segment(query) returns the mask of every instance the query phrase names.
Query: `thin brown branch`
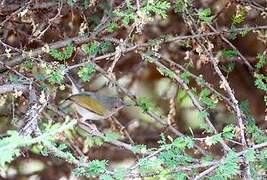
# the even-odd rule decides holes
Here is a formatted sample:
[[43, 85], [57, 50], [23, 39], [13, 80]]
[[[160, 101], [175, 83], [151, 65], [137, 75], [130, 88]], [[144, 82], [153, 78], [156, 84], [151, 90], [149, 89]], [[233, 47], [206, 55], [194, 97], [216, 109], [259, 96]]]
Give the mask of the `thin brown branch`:
[[[196, 108], [197, 108], [199, 112], [203, 112], [204, 110], [204, 109], [191, 91], [187, 84], [177, 75], [175, 73], [174, 78], [178, 83], [186, 92], [192, 101], [192, 102]], [[204, 119], [208, 125], [213, 131], [216, 134], [218, 134], [218, 132], [211, 122], [211, 121], [208, 116], [205, 116]], [[167, 67], [162, 64], [158, 61], [154, 61], [153, 63], [157, 66], [161, 68], [168, 69]], [[230, 147], [223, 141], [220, 142], [223, 147], [225, 151], [229, 151], [230, 149]]]
[[[24, 7], [25, 5], [25, 3], [17, 4], [10, 4], [12, 3], [8, 4], [9, 3], [5, 4], [3, 5], [5, 6], [0, 6], [1, 13], [5, 14], [6, 13], [10, 13], [12, 11], [17, 11], [19, 9]], [[58, 3], [56, 2], [36, 2], [38, 3], [34, 3], [30, 4], [28, 8], [31, 10], [38, 9], [47, 9], [52, 7], [56, 5]]]
[[[72, 38], [67, 39], [53, 43], [47, 45], [51, 48], [61, 48], [67, 46], [69, 42], [73, 42], [74, 44], [78, 45], [89, 42], [91, 40], [95, 38], [95, 34], [96, 34], [100, 31], [102, 31], [102, 28], [101, 28], [95, 33], [88, 37], [80, 37], [80, 36]], [[18, 55], [11, 60], [5, 62], [8, 66], [12, 67], [18, 65], [24, 61], [25, 57], [35, 57], [41, 55], [45, 53], [42, 49], [43, 48], [37, 48], [37, 49], [30, 51], [29, 52], [25, 51], [19, 55]], [[222, 30], [220, 31], [212, 32], [201, 34], [197, 34], [185, 36], [180, 36], [169, 38], [164, 41], [162, 41], [162, 43], [166, 43], [188, 39], [200, 37], [203, 37], [217, 35], [227, 32], [231, 31], [229, 30]], [[241, 28], [237, 28], [236, 30], [237, 32], [247, 30], [262, 30], [267, 29], [267, 25], [263, 26], [247, 27]], [[148, 43], [143, 43], [145, 44], [140, 44], [132, 47], [126, 48], [124, 52], [125, 53], [133, 51], [137, 48], [146, 47], [150, 46], [149, 45]], [[116, 52], [112, 53], [111, 53], [99, 56], [94, 58], [93, 60], [100, 60], [109, 58], [114, 56]], [[6, 66], [1, 65], [0, 68], [0, 72], [7, 70]], [[82, 66], [85, 64], [77, 64], [77, 66]], [[0, 58], [0, 61], [4, 61], [4, 58]], [[73, 68], [75, 67], [74, 65]]]
[[14, 12], [9, 15], [5, 20], [1, 22], [0, 27], [3, 27], [9, 20], [20, 12], [24, 10], [25, 9], [27, 9], [32, 2], [32, 0], [30, 0], [26, 3], [20, 8]]

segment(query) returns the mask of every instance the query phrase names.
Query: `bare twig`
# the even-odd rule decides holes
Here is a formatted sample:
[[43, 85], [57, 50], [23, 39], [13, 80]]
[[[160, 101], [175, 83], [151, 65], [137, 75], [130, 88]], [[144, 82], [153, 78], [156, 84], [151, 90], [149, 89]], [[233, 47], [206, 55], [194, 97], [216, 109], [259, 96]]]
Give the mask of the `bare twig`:
[[25, 91], [23, 92], [27, 91], [28, 87], [27, 85], [19, 84], [3, 84], [5, 85], [0, 85], [0, 94], [2, 94], [10, 92], [14, 92], [15, 90], [20, 91]]
[[[58, 3], [54, 2], [35, 2], [37, 3], [33, 3], [28, 7], [30, 10], [37, 9], [47, 9], [52, 7], [56, 5]], [[10, 13], [10, 11], [15, 11], [19, 9], [24, 7], [25, 5], [25, 3], [17, 4], [7, 3], [6, 5], [2, 6], [0, 6], [1, 10], [1, 13]]]
[[37, 40], [35, 39], [40, 39], [51, 26], [53, 24], [53, 20], [54, 21], [60, 16], [63, 5], [62, 1], [61, 3], [60, 1], [59, 6], [60, 6], [57, 11], [58, 11], [56, 15], [50, 19], [48, 20], [48, 24], [46, 28], [40, 32], [39, 32], [37, 37], [31, 40], [32, 41]]
[[[235, 98], [234, 93], [225, 77], [218, 66], [218, 59], [214, 57], [214, 56], [210, 49], [205, 46], [206, 41], [202, 38], [196, 38], [198, 45], [202, 48], [204, 53], [210, 60], [212, 64], [215, 71], [220, 78], [221, 80], [221, 85], [222, 87], [226, 92], [231, 100], [232, 107], [235, 109], [235, 113], [236, 117], [240, 130], [241, 141], [243, 145], [243, 149], [247, 148], [247, 146], [244, 129], [244, 124], [240, 109], [238, 103], [237, 99]], [[183, 17], [185, 21], [188, 25], [192, 34], [195, 34], [198, 30], [194, 19], [190, 14], [186, 15], [184, 13]], [[249, 166], [248, 162], [247, 161], [246, 164], [246, 170]], [[249, 175], [250, 174], [246, 173], [246, 177], [249, 177]]]
[[13, 17], [19, 13], [20, 12], [24, 10], [25, 9], [27, 9], [32, 2], [32, 0], [29, 0], [28, 2], [23, 5], [25, 6], [23, 6], [14, 12], [12, 13], [3, 21], [2, 22], [0, 25], [0, 27], [3, 27], [5, 24], [7, 22]]
[[[187, 84], [178, 76], [175, 73], [174, 78], [178, 83], [187, 93], [195, 107], [200, 111], [198, 112], [203, 112], [204, 110], [204, 109], [194, 95], [191, 91]], [[204, 119], [208, 125], [213, 131], [216, 135], [218, 133], [216, 129], [211, 122], [208, 116], [205, 116]], [[223, 141], [220, 142], [223, 147], [225, 151], [229, 151], [230, 149], [230, 147]], [[161, 68], [168, 69], [167, 67], [162, 64], [158, 61], [155, 61], [154, 64]]]

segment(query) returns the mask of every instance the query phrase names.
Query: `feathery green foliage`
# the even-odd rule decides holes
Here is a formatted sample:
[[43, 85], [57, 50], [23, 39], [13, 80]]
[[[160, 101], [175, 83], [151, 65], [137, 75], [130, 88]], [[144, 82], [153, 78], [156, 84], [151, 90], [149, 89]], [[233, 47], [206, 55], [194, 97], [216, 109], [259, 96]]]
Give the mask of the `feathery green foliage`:
[[212, 14], [211, 9], [209, 8], [205, 8], [207, 9], [199, 9], [197, 13], [198, 16], [200, 20], [207, 23], [211, 23], [212, 19], [213, 18], [211, 14]]
[[49, 52], [50, 55], [55, 59], [59, 61], [61, 61], [66, 60], [70, 58], [74, 50], [74, 47], [70, 42], [67, 47], [66, 45], [66, 48], [62, 51], [55, 49], [51, 49]]
[[92, 64], [87, 64], [87, 65], [79, 69], [81, 70], [78, 71], [78, 75], [84, 82], [85, 80], [85, 82], [90, 80], [90, 76], [97, 70], [95, 70], [95, 66]]

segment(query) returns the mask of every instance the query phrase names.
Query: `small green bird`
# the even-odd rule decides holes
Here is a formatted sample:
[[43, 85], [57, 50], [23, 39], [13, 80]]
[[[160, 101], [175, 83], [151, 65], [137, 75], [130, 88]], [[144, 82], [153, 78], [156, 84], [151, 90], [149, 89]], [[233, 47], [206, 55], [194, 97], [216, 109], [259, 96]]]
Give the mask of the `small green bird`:
[[117, 112], [125, 106], [125, 104], [119, 97], [107, 96], [98, 94], [94, 92], [81, 92], [72, 79], [68, 76], [67, 76], [71, 82], [72, 86], [72, 95], [65, 99], [70, 101], [73, 102], [74, 107], [77, 111], [82, 117], [82, 120], [102, 120], [112, 116], [113, 114]]

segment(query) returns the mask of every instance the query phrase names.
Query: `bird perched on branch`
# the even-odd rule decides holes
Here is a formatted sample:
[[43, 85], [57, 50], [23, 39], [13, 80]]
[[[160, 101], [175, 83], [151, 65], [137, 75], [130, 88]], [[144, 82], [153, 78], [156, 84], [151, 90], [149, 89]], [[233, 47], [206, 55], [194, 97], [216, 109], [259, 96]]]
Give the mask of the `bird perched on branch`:
[[101, 120], [106, 119], [110, 117], [115, 113], [117, 112], [125, 106], [125, 104], [119, 97], [107, 96], [98, 94], [94, 92], [80, 91], [76, 84], [70, 76], [67, 76], [70, 81], [72, 85], [72, 95], [71, 95], [64, 101], [68, 100], [72, 102], [76, 110], [81, 116], [83, 121], [86, 120]]

